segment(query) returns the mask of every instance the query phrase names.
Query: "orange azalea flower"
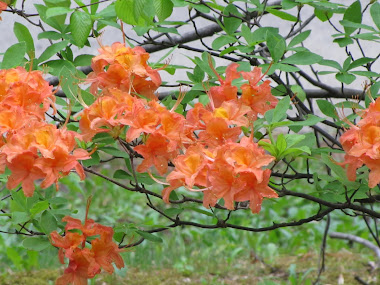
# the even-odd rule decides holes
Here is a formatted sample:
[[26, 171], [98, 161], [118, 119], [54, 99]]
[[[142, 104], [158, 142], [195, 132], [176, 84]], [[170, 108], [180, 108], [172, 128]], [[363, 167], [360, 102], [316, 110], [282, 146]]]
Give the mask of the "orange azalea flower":
[[[95, 95], [98, 88], [103, 89], [114, 87], [124, 91], [137, 93], [151, 99], [155, 98], [154, 93], [161, 84], [161, 79], [158, 71], [153, 69], [146, 63], [149, 58], [149, 54], [141, 47], [130, 48], [120, 43], [114, 43], [111, 47], [105, 46], [99, 49], [100, 55], [93, 58], [91, 67], [95, 71], [88, 76], [89, 81], [92, 82], [90, 90]], [[148, 76], [151, 80], [147, 80]], [[107, 70], [104, 69], [108, 66]]]
[[235, 190], [234, 200], [238, 202], [246, 201], [250, 201], [250, 208], [253, 213], [259, 213], [261, 209], [261, 205], [264, 198], [277, 198], [278, 194], [268, 186], [271, 171], [268, 169], [264, 169], [261, 182], [255, 176], [250, 173], [241, 173], [236, 181]]
[[[91, 200], [91, 196], [87, 203], [85, 220], [84, 224], [78, 219], [73, 218], [69, 216], [64, 217], [62, 221], [67, 222], [65, 229], [65, 237], [60, 236], [56, 231], [51, 233], [52, 244], [59, 248], [59, 259], [64, 264], [64, 257], [69, 258], [69, 265], [62, 276], [57, 279], [56, 284], [60, 284], [64, 285], [69, 284], [87, 284], [87, 279], [91, 278], [100, 273], [102, 268], [109, 273], [113, 273], [114, 269], [111, 263], [115, 263], [116, 267], [120, 269], [124, 266], [124, 262], [120, 254], [123, 250], [119, 249], [116, 243], [112, 240], [114, 232], [112, 228], [95, 223], [92, 219], [88, 219], [88, 213]], [[91, 241], [91, 248], [85, 247], [86, 237], [99, 235], [99, 238], [96, 238]], [[69, 230], [80, 230], [80, 233], [73, 233]]]
[[206, 186], [205, 168], [209, 161], [205, 156], [203, 152], [199, 146], [191, 146], [187, 150], [185, 155], [181, 155], [176, 158], [173, 162], [176, 168], [176, 170], [172, 172], [168, 175], [167, 180], [168, 181], [175, 179], [184, 179], [185, 183], [191, 188], [195, 185], [200, 186]]
[[240, 100], [242, 103], [250, 107], [253, 111], [254, 115], [263, 114], [267, 111], [274, 108], [277, 104], [278, 100], [271, 93], [270, 81], [268, 80], [264, 81], [261, 85], [257, 85], [262, 78], [261, 68], [256, 67], [250, 72], [241, 72], [243, 78], [249, 81], [249, 84], [244, 84], [241, 86], [242, 94]]
[[51, 107], [55, 108], [54, 106], [55, 98], [52, 92], [53, 86], [50, 86], [48, 82], [43, 78], [42, 72], [38, 71], [27, 71], [21, 67], [8, 70], [0, 70], [0, 102], [9, 106], [20, 106], [28, 113], [33, 114], [43, 121], [44, 117], [44, 113]]
[[52, 245], [60, 248], [59, 251], [59, 259], [62, 264], [64, 264], [64, 258], [65, 254], [68, 258], [72, 258], [74, 251], [78, 246], [82, 244], [84, 240], [82, 235], [78, 233], [66, 232], [65, 236], [63, 238], [62, 236], [58, 234], [59, 233], [55, 231], [50, 234], [51, 235]]
[[97, 227], [98, 232], [100, 232], [102, 238], [98, 239], [94, 239], [91, 243], [92, 247], [91, 250], [94, 254], [94, 258], [96, 263], [102, 268], [106, 271], [111, 274], [114, 272], [114, 268], [112, 264], [113, 262], [119, 270], [124, 267], [124, 262], [120, 254], [123, 250], [118, 248], [118, 245], [112, 241], [112, 238], [114, 233], [112, 228], [103, 226], [98, 224]]
[[258, 146], [258, 144], [254, 143], [252, 137], [243, 137], [239, 144], [234, 144], [228, 145], [223, 148], [223, 155], [227, 163], [233, 166], [235, 173], [247, 172], [254, 173], [259, 183], [263, 180], [262, 176], [263, 172], [261, 167], [266, 166], [275, 160], [275, 157], [270, 155], [266, 155], [264, 149]]
[[[237, 91], [238, 91], [237, 87], [232, 85], [232, 81], [240, 77], [240, 73], [237, 71], [238, 63], [232, 63], [227, 67], [226, 72], [226, 78], [224, 81], [214, 69], [214, 72], [218, 78], [218, 79], [221, 84], [220, 86], [215, 86], [210, 88], [209, 93], [210, 98], [214, 108], [220, 107], [223, 102], [231, 100], [237, 100]], [[210, 65], [212, 68], [213, 69], [212, 65]]]
[[350, 130], [347, 131], [341, 136], [340, 140], [346, 153], [344, 162], [337, 164], [347, 168], [347, 176], [350, 181], [356, 181], [356, 170], [365, 164], [370, 169], [369, 180], [368, 184], [371, 189], [380, 183], [380, 101], [378, 98], [376, 101], [370, 104], [369, 108], [362, 112], [362, 119], [358, 122], [357, 126], [352, 125]]
[[144, 158], [143, 162], [137, 167], [137, 172], [144, 172], [153, 165], [155, 166], [157, 170], [160, 175], [164, 175], [167, 171], [168, 167], [168, 162], [174, 158], [177, 154], [176, 148], [172, 146], [169, 140], [159, 133], [154, 133], [149, 135], [147, 140], [144, 145], [135, 146], [134, 150], [143, 156]]
[[241, 126], [249, 126], [249, 121], [247, 117], [244, 116], [247, 114], [252, 110], [249, 107], [238, 103], [236, 101], [230, 100], [232, 101], [227, 101], [223, 102], [219, 108], [215, 108], [213, 113], [214, 117], [221, 118], [225, 119], [230, 126], [232, 124], [240, 127]]
[[74, 150], [73, 154], [68, 153], [68, 152], [60, 147], [56, 147], [53, 152], [54, 158], [49, 158], [39, 157], [36, 161], [35, 166], [41, 170], [46, 176], [40, 186], [44, 189], [55, 183], [58, 188], [58, 179], [64, 176], [69, 174], [70, 170], [75, 169], [82, 181], [85, 177], [84, 170], [78, 160], [90, 159], [88, 152], [82, 149], [78, 149]]
[[7, 186], [8, 189], [14, 189], [17, 185], [21, 183], [23, 192], [26, 197], [32, 197], [35, 189], [34, 181], [45, 177], [45, 174], [38, 168], [36, 164], [37, 156], [31, 152], [24, 152], [24, 153], [17, 155], [13, 158], [11, 162], [6, 161], [6, 165], [11, 171], [11, 175], [8, 177]]
[[65, 285], [69, 284], [78, 285], [86, 285], [88, 284], [87, 280], [94, 277], [95, 275], [100, 273], [100, 268], [94, 268], [93, 264], [94, 260], [92, 252], [86, 248], [81, 250], [75, 250], [69, 262], [69, 266], [65, 270], [63, 275], [56, 280], [56, 285]]
[[204, 143], [211, 147], [214, 147], [222, 145], [228, 142], [233, 142], [237, 140], [242, 131], [240, 127], [236, 127], [230, 128], [225, 120], [221, 118], [214, 118], [208, 122], [206, 126], [206, 130], [199, 133], [199, 140]]
[[156, 111], [151, 109], [147, 109], [143, 106], [134, 106], [132, 113], [133, 119], [128, 130], [126, 134], [126, 140], [131, 141], [139, 137], [143, 133], [153, 133], [156, 129], [160, 122], [160, 118]]
[[271, 170], [264, 170], [260, 167], [266, 166], [276, 158], [269, 155], [265, 155], [265, 152], [252, 142], [252, 138], [243, 137], [241, 144], [231, 143], [221, 147], [217, 151], [217, 155], [208, 172], [209, 188], [207, 196], [208, 200], [204, 200], [204, 205], [209, 206], [214, 206], [217, 199], [223, 198], [225, 202], [225, 207], [229, 209], [234, 209], [234, 201], [250, 201], [250, 206], [253, 213], [259, 213], [263, 197], [274, 198], [278, 195], [267, 186], [269, 181]]

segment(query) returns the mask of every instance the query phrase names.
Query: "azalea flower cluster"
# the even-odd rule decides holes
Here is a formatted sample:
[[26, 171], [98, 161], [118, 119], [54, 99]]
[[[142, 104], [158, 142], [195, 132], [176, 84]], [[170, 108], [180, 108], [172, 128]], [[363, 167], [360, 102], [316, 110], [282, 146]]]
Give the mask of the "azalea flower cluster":
[[344, 162], [339, 164], [347, 168], [347, 176], [350, 181], [356, 181], [356, 170], [364, 165], [365, 165], [370, 169], [369, 178], [369, 187], [372, 188], [380, 183], [380, 100], [378, 97], [377, 100], [371, 103], [368, 109], [365, 110], [361, 115], [362, 119], [355, 125], [351, 124], [351, 128], [342, 135], [340, 140], [346, 153]]
[[[145, 158], [137, 168], [139, 172], [147, 172], [153, 165], [161, 176], [168, 172], [168, 163], [174, 164], [175, 168], [166, 178], [168, 187], [163, 190], [163, 199], [168, 202], [171, 191], [182, 186], [191, 191], [199, 191], [204, 193], [204, 207], [214, 206], [218, 200], [223, 198], [228, 209], [234, 209], [234, 201], [250, 201], [250, 207], [253, 213], [259, 213], [263, 197], [277, 197], [276, 193], [268, 187], [271, 170], [262, 168], [271, 163], [275, 158], [267, 154], [254, 142], [252, 137], [243, 136], [242, 127], [251, 127], [258, 114], [262, 114], [276, 106], [277, 100], [272, 94], [268, 79], [259, 85], [263, 77], [261, 69], [256, 67], [250, 72], [237, 71], [239, 64], [233, 63], [226, 70], [225, 80], [212, 67], [221, 85], [212, 87], [207, 91], [211, 103], [206, 107], [200, 103], [196, 103], [193, 109], [188, 111], [186, 117], [174, 111], [180, 103], [180, 98], [174, 107], [170, 110], [160, 104], [154, 95], [161, 81], [158, 72], [147, 65], [149, 55], [140, 47], [128, 48], [118, 42], [109, 47], [101, 47], [99, 56], [93, 57], [92, 66], [94, 72], [89, 75], [89, 80], [92, 85], [90, 91], [97, 97], [96, 101], [81, 113], [80, 128], [84, 138], [89, 141], [96, 133], [108, 132], [116, 138], [122, 133], [123, 128], [127, 126], [126, 141], [130, 142], [142, 136], [143, 144], [137, 146], [133, 149]], [[242, 78], [248, 81], [240, 87], [242, 96], [238, 96], [239, 89], [232, 84], [233, 79]]]
[[83, 180], [85, 176], [83, 169], [78, 161], [90, 158], [87, 151], [77, 148], [75, 138], [80, 138], [79, 134], [63, 128], [59, 129], [54, 125], [45, 122], [45, 112], [52, 108], [55, 113], [54, 103], [55, 99], [52, 88], [43, 77], [41, 71], [26, 71], [22, 66], [14, 69], [0, 70], [0, 134], [1, 138], [0, 145], [0, 173], [4, 173], [6, 166], [12, 172], [8, 178], [7, 188], [12, 189], [21, 183], [24, 194], [28, 197], [32, 196], [35, 188], [34, 181], [42, 178], [41, 188], [46, 188], [55, 183], [57, 184], [59, 178], [67, 174], [74, 168]]
[[[112, 241], [114, 232], [112, 228], [96, 223], [91, 219], [87, 219], [87, 215], [83, 225], [80, 220], [67, 216], [61, 220], [67, 223], [65, 227], [65, 236], [61, 236], [55, 231], [51, 233], [51, 241], [53, 245], [59, 248], [59, 260], [63, 265], [65, 256], [69, 261], [68, 267], [65, 270], [63, 275], [56, 280], [56, 285], [64, 285], [68, 284], [81, 285], [87, 285], [87, 280], [100, 273], [102, 269], [111, 274], [114, 272], [113, 262], [119, 270], [125, 265], [120, 253], [123, 249], [119, 249], [117, 244]], [[98, 236], [91, 240], [91, 249], [85, 246], [88, 237], [93, 237]]]

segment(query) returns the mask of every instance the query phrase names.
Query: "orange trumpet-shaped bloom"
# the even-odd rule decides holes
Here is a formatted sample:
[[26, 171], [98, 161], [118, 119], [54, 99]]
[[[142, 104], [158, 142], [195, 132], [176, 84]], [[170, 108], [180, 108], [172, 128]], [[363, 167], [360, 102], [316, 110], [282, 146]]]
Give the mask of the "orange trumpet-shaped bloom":
[[[123, 250], [118, 248], [118, 245], [112, 241], [114, 232], [112, 228], [96, 223], [91, 219], [88, 219], [88, 214], [91, 198], [89, 198], [86, 210], [86, 215], [84, 224], [78, 219], [73, 218], [69, 216], [64, 217], [62, 221], [67, 222], [65, 229], [66, 232], [64, 237], [60, 236], [57, 232], [52, 232], [51, 235], [52, 244], [59, 248], [59, 259], [64, 264], [64, 257], [69, 258], [69, 264], [62, 276], [57, 279], [56, 284], [66, 285], [67, 284], [76, 284], [83, 285], [87, 284], [87, 280], [100, 273], [102, 269], [109, 273], [113, 273], [114, 269], [112, 264], [114, 263], [118, 269], [124, 267], [124, 262], [120, 254]], [[97, 236], [91, 242], [91, 248], [85, 247], [87, 238], [91, 236]], [[81, 233], [74, 233], [69, 231], [78, 229]]]
[[341, 136], [340, 140], [346, 153], [344, 162], [338, 164], [346, 168], [347, 172], [347, 176], [350, 181], [356, 181], [356, 170], [365, 164], [370, 169], [369, 180], [368, 184], [371, 189], [380, 183], [380, 101], [378, 98], [376, 101], [370, 104], [369, 108], [361, 112], [362, 118], [355, 127], [353, 124], [350, 129]]
[[92, 252], [86, 248], [85, 249], [79, 250], [80, 249], [75, 250], [69, 262], [69, 266], [65, 270], [63, 275], [56, 280], [56, 285], [65, 285], [69, 284], [78, 285], [86, 285], [88, 284], [87, 280], [94, 277], [95, 275], [100, 273], [100, 268], [94, 268], [93, 264], [94, 260]]
[[177, 154], [176, 150], [171, 144], [169, 140], [159, 133], [153, 133], [148, 136], [147, 140], [144, 145], [135, 146], [134, 150], [143, 156], [144, 158], [143, 162], [137, 167], [137, 172], [144, 172], [153, 165], [154, 165], [160, 175], [164, 175], [167, 171], [168, 167], [168, 162], [173, 159], [174, 159]]
[[35, 189], [34, 181], [38, 179], [45, 178], [46, 175], [37, 167], [36, 162], [37, 158], [36, 155], [31, 152], [24, 152], [24, 153], [17, 155], [13, 158], [11, 162], [7, 161], [6, 165], [11, 171], [11, 175], [8, 177], [7, 186], [8, 189], [13, 189], [21, 183], [23, 192], [26, 197], [32, 197]]
[[232, 81], [239, 78], [240, 74], [237, 70], [239, 65], [236, 63], [232, 63], [227, 67], [226, 72], [226, 78], [224, 81], [219, 74], [215, 72], [221, 85], [219, 86], [215, 86], [210, 88], [209, 93], [213, 104], [215, 108], [220, 107], [223, 102], [237, 99], [237, 91], [238, 91], [237, 87], [232, 85]]
[[159, 124], [160, 120], [160, 116], [152, 109], [147, 109], [142, 106], [134, 106], [132, 113], [133, 119], [128, 130], [126, 134], [126, 140], [131, 141], [139, 137], [141, 133], [145, 133], [149, 134], [154, 132]]
[[[161, 84], [161, 79], [157, 70], [153, 69], [146, 63], [149, 58], [149, 54], [141, 47], [130, 48], [120, 43], [114, 43], [111, 47], [105, 46], [99, 49], [100, 55], [93, 58], [91, 67], [95, 71], [88, 76], [89, 81], [92, 82], [90, 90], [93, 94], [96, 94], [98, 88], [105, 89], [115, 87], [124, 91], [140, 94], [151, 99], [155, 98], [154, 93]], [[150, 77], [150, 81], [146, 79]]]
[[212, 147], [220, 146], [226, 143], [236, 141], [241, 133], [242, 132], [240, 127], [236, 127], [230, 128], [227, 123], [223, 118], [214, 118], [208, 122], [206, 126], [206, 130], [199, 133], [199, 140]]

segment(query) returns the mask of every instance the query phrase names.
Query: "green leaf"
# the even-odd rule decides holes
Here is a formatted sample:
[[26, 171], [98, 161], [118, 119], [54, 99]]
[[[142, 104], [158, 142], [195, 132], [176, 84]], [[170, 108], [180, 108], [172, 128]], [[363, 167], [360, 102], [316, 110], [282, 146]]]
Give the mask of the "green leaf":
[[14, 28], [14, 33], [20, 43], [23, 42], [25, 42], [26, 46], [26, 53], [28, 54], [29, 58], [30, 59], [34, 58], [35, 54], [35, 50], [33, 38], [30, 33], [28, 28], [20, 23], [16, 22], [15, 21]]
[[350, 70], [357, 67], [362, 66], [368, 63], [373, 61], [375, 59], [371, 58], [363, 57], [364, 58], [360, 58], [354, 61], [349, 65], [347, 70]]
[[323, 59], [321, 56], [311, 52], [307, 51], [300, 51], [302, 52], [298, 52], [280, 62], [282, 63], [286, 63], [298, 65], [309, 65], [317, 63]]
[[231, 4], [227, 5], [223, 12], [224, 15], [223, 20], [225, 31], [228, 33], [226, 34], [231, 34], [235, 33], [238, 29], [242, 22], [242, 20], [238, 18], [231, 16], [230, 15], [230, 14], [241, 17], [241, 15], [238, 11], [235, 5]]
[[324, 120], [324, 119], [311, 114], [309, 114], [308, 116], [307, 114], [307, 119], [303, 121], [292, 122], [291, 126], [312, 126]]
[[285, 135], [285, 139], [287, 144], [287, 147], [291, 147], [305, 139], [306, 137], [305, 135], [295, 134], [287, 134], [289, 135]]
[[25, 212], [19, 212], [17, 211], [12, 213], [12, 222], [16, 224], [20, 224], [26, 222], [30, 219], [29, 214]]
[[364, 29], [369, 30], [375, 32], [377, 31], [372, 27], [364, 24], [355, 23], [350, 21], [345, 20], [341, 20], [340, 23], [341, 25], [345, 27], [349, 27], [357, 29]]
[[23, 247], [30, 250], [39, 251], [43, 250], [50, 246], [51, 246], [51, 244], [47, 237], [30, 237], [25, 239], [24, 240], [22, 243]]
[[266, 10], [271, 14], [284, 20], [295, 22], [299, 19], [297, 17], [283, 11], [268, 7]]
[[114, 156], [117, 157], [129, 158], [129, 155], [124, 151], [122, 151], [116, 148], [112, 147], [102, 147], [98, 149], [106, 153]]
[[356, 78], [356, 76], [350, 73], [344, 72], [341, 72], [337, 73], [335, 77], [336, 77], [336, 79], [343, 83], [347, 84], [351, 84]]
[[75, 66], [87, 66], [91, 65], [92, 58], [95, 56], [88, 54], [83, 54], [76, 57], [73, 62]]
[[169, 208], [171, 209], [167, 209], [163, 212], [167, 215], [170, 216], [176, 216], [183, 212], [184, 209], [182, 208]]
[[57, 229], [57, 221], [54, 215], [47, 210], [45, 210], [42, 214], [40, 220], [40, 225], [44, 233], [48, 234]]
[[222, 36], [217, 37], [212, 43], [212, 48], [216, 50], [218, 50], [222, 47], [228, 44], [236, 42], [236, 38], [231, 36], [222, 35]]
[[21, 269], [22, 267], [22, 259], [20, 255], [15, 249], [14, 247], [8, 247], [7, 246], [6, 251], [8, 257], [18, 269]]
[[286, 49], [286, 42], [284, 38], [278, 34], [277, 35], [270, 33], [269, 33], [267, 37], [267, 45], [272, 58], [274, 62], [278, 62], [280, 60], [284, 53]]
[[99, 164], [100, 160], [100, 157], [98, 151], [96, 151], [91, 155], [91, 159], [86, 160], [82, 161], [82, 162], [85, 167], [89, 167], [90, 166]]
[[380, 37], [377, 36], [376, 33], [362, 33], [360, 34], [356, 34], [351, 37], [354, 38], [365, 40], [372, 41], [380, 40]]
[[92, 140], [92, 142], [101, 144], [105, 144], [105, 145], [114, 143], [115, 141], [115, 140], [109, 133], [105, 132], [106, 133], [100, 133], [96, 134]]
[[40, 63], [44, 62], [49, 59], [57, 53], [61, 51], [67, 47], [69, 41], [65, 40], [64, 41], [57, 43], [54, 44], [46, 48], [46, 49], [41, 55], [38, 59], [37, 62]]
[[[300, 70], [298, 67], [291, 65], [279, 63], [276, 63], [271, 66], [276, 70], [278, 69], [279, 70], [287, 72], [296, 72]], [[267, 73], [270, 74], [270, 71]], [[268, 66], [269, 68], [269, 65]]]
[[353, 40], [349, 37], [344, 37], [342, 38], [337, 38], [332, 41], [336, 43], [341, 47], [344, 47], [348, 45], [353, 44]]
[[297, 6], [298, 5], [300, 4], [298, 3], [296, 3], [295, 0], [282, 0], [281, 4], [282, 8], [286, 10], [291, 9]]
[[51, 7], [53, 8], [48, 8], [46, 11], [46, 18], [54, 17], [57, 16], [62, 15], [66, 15], [70, 13], [73, 10], [68, 7]]
[[255, 41], [253, 40], [255, 40], [253, 36], [253, 34], [251, 30], [246, 24], [242, 24], [241, 27], [241, 33], [244, 38], [249, 46], [250, 45]]
[[153, 4], [155, 9], [155, 12], [159, 20], [159, 21], [163, 21], [171, 15], [173, 11], [173, 6], [174, 6], [171, 0], [153, 0]]
[[20, 65], [24, 60], [24, 56], [26, 52], [26, 44], [25, 42], [21, 42], [13, 45], [8, 48], [4, 54], [3, 59], [1, 66], [1, 69], [8, 69], [13, 68]]
[[115, 6], [116, 13], [117, 17], [121, 19], [125, 23], [133, 25], [137, 25], [137, 21], [135, 20], [134, 11], [134, 0], [117, 0]]
[[164, 241], [159, 237], [150, 233], [144, 231], [138, 230], [136, 230], [134, 231], [145, 239], [153, 242], [160, 242], [160, 243]]
[[44, 32], [39, 33], [37, 37], [39, 40], [42, 39], [61, 40], [59, 39], [61, 39], [65, 36], [57, 32], [53, 31], [46, 31]]
[[286, 113], [288, 110], [290, 106], [290, 98], [289, 96], [285, 96], [283, 99], [278, 102], [274, 110], [272, 121], [273, 123], [278, 122], [279, 122], [285, 118], [286, 117]]
[[33, 206], [30, 210], [31, 215], [33, 216], [49, 208], [49, 202], [47, 201], [40, 201], [33, 205]]
[[283, 134], [279, 134], [277, 138], [276, 145], [276, 147], [279, 155], [280, 154], [287, 148], [287, 143]]
[[303, 90], [301, 86], [297, 85], [292, 85], [291, 88], [292, 91], [298, 98], [299, 99], [303, 102], [306, 98], [306, 94], [304, 90]]
[[376, 3], [372, 4], [370, 9], [370, 13], [373, 20], [378, 29], [380, 30], [380, 3], [376, 1]]
[[340, 71], [342, 70], [342, 68], [339, 63], [333, 60], [322, 60], [318, 62], [319, 65], [328, 66], [336, 69]]
[[368, 77], [379, 77], [380, 75], [379, 73], [368, 71], [351, 71], [351, 73], [356, 75]]
[[321, 156], [323, 163], [324, 163], [337, 175], [339, 179], [344, 181], [347, 180], [347, 177], [345, 172], [343, 168], [340, 166], [334, 163], [331, 158], [327, 155], [326, 154], [322, 154]]
[[78, 10], [73, 13], [72, 14], [70, 18], [70, 24], [69, 26], [74, 40], [77, 46], [82, 48], [87, 41], [87, 39], [90, 34], [92, 27], [92, 21], [91, 17], [88, 13], [79, 11]]
[[306, 30], [308, 31], [305, 31], [299, 34], [292, 39], [289, 44], [288, 47], [292, 47], [301, 43], [308, 38], [311, 32], [311, 30]]
[[328, 20], [332, 17], [333, 13], [329, 10], [322, 8], [323, 9], [317, 8], [314, 9], [314, 14], [315, 14], [317, 18], [323, 22], [327, 21]]
[[[357, 1], [356, 1], [349, 6], [344, 14], [343, 19], [354, 23], [361, 23], [362, 19], [361, 4], [359, 0]], [[356, 29], [356, 28], [345, 26], [344, 25], [345, 34], [347, 35], [351, 35]]]
[[329, 102], [329, 101], [321, 99], [322, 100], [316, 100], [317, 104], [320, 109], [322, 113], [329, 117], [336, 118], [334, 119], [339, 119], [339, 116], [338, 118], [337, 113], [334, 105]]
[[133, 180], [133, 178], [130, 174], [123, 170], [119, 169], [117, 170], [116, 170], [113, 176], [113, 178], [118, 179], [122, 179]]

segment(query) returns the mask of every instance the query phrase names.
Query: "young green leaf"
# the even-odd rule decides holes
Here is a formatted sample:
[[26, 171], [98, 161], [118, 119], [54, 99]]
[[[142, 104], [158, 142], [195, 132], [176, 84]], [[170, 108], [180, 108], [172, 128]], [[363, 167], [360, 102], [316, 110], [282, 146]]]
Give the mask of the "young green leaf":
[[299, 34], [292, 39], [289, 44], [288, 47], [292, 47], [296, 45], [301, 43], [308, 38], [311, 32], [311, 30], [306, 30], [308, 31], [305, 31]]
[[272, 58], [274, 62], [278, 62], [282, 57], [286, 49], [286, 43], [284, 38], [278, 34], [276, 35], [277, 34], [268, 33], [267, 40], [267, 45]]
[[153, 242], [160, 242], [160, 243], [164, 241], [159, 237], [150, 233], [143, 231], [139, 230], [135, 230], [135, 232], [145, 239]]
[[317, 63], [323, 59], [322, 56], [319, 55], [308, 51], [300, 51], [302, 52], [298, 52], [283, 60], [281, 63], [285, 63], [299, 65], [309, 65]]
[[284, 20], [291, 21], [291, 22], [295, 22], [299, 19], [295, 16], [290, 14], [283, 11], [272, 8], [268, 8], [265, 10], [271, 14]]
[[[234, 16], [238, 16], [239, 17], [241, 16], [234, 4], [228, 4], [224, 10], [223, 14], [227, 16], [222, 17], [224, 18], [223, 19], [224, 27], [227, 33], [227, 34], [231, 34], [235, 33], [241, 24], [242, 22], [242, 20]], [[230, 15], [235, 15], [233, 16]]]
[[8, 69], [13, 68], [20, 65], [24, 60], [24, 56], [26, 52], [26, 44], [25, 42], [21, 42], [13, 45], [8, 48], [4, 54], [3, 59], [1, 66], [1, 69]]
[[380, 31], [380, 3], [376, 1], [375, 3], [371, 5], [370, 12], [372, 18], [375, 24]]
[[22, 242], [22, 246], [27, 249], [36, 251], [40, 251], [45, 249], [50, 246], [51, 246], [51, 244], [48, 239], [49, 238], [44, 237], [40, 236], [42, 237], [29, 237], [23, 240], [25, 241]]
[[64, 41], [57, 43], [54, 44], [46, 48], [46, 49], [40, 56], [37, 61], [39, 63], [45, 62], [45, 61], [49, 59], [57, 53], [61, 51], [67, 47], [68, 41], [64, 40], [66, 41]]
[[343, 83], [347, 84], [348, 85], [352, 83], [356, 78], [356, 76], [350, 73], [344, 72], [340, 72], [335, 75], [336, 79]]
[[35, 50], [33, 38], [30, 33], [28, 28], [20, 23], [16, 22], [15, 21], [14, 28], [14, 33], [20, 43], [23, 42], [25, 42], [26, 46], [26, 53], [28, 54], [29, 58], [30, 59], [34, 58], [35, 54]]
[[57, 229], [57, 221], [53, 214], [48, 211], [49, 210], [45, 210], [42, 214], [40, 220], [40, 225], [43, 230], [46, 234], [48, 234]]
[[92, 21], [91, 17], [88, 13], [79, 11], [76, 11], [71, 15], [70, 20], [70, 29], [76, 45], [81, 48], [82, 48], [87, 41], [87, 39], [91, 31], [92, 27]]
[[163, 21], [171, 15], [173, 11], [173, 6], [174, 6], [171, 0], [153, 0], [153, 4], [155, 9], [155, 12], [159, 20], [159, 21]]
[[282, 100], [280, 100], [274, 110], [273, 117], [272, 121], [273, 123], [278, 122], [282, 120], [286, 117], [286, 113], [290, 106], [290, 98], [289, 96], [285, 96]]
[[[347, 9], [344, 14], [343, 19], [344, 20], [350, 21], [356, 23], [361, 23], [362, 21], [362, 19], [361, 4], [359, 0], [351, 4]], [[351, 35], [356, 29], [356, 28], [345, 26], [344, 25], [344, 30], [346, 35]]]
[[329, 102], [329, 101], [321, 99], [316, 101], [318, 106], [323, 114], [324, 114], [329, 117], [336, 118], [334, 119], [339, 119], [337, 115], [337, 112], [334, 105]]

